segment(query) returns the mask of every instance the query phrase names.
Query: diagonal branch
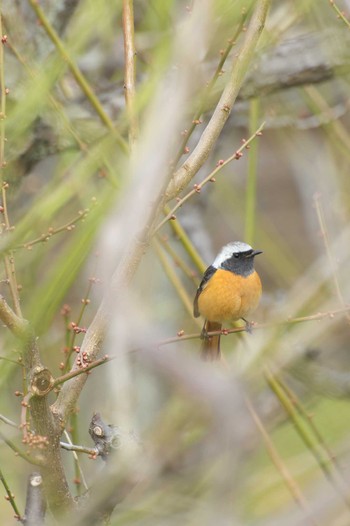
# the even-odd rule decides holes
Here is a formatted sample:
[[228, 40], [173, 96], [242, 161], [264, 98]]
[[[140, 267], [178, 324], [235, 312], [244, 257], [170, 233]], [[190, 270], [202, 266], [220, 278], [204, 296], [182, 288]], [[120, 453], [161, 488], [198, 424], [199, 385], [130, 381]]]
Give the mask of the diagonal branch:
[[247, 30], [244, 41], [233, 66], [229, 80], [225, 88], [212, 116], [195, 149], [185, 162], [174, 174], [167, 189], [166, 194], [167, 200], [173, 199], [181, 191], [186, 187], [207, 159], [217, 140], [230, 114], [249, 67], [267, 16], [270, 0], [258, 0]]

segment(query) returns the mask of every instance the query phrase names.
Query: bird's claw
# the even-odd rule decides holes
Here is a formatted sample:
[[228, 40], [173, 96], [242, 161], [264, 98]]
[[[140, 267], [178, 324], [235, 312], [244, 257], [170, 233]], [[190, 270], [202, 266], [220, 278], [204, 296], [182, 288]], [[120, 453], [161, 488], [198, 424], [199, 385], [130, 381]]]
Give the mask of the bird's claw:
[[251, 322], [243, 318], [242, 318], [245, 323], [245, 330], [247, 333], [252, 334], [253, 330], [253, 328], [255, 324], [254, 322]]

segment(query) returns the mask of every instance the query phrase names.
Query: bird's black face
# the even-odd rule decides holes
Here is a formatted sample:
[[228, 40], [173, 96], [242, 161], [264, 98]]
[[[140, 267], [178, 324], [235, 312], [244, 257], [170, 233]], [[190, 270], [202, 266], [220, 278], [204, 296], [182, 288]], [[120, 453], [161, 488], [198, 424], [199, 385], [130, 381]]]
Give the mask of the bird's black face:
[[224, 261], [222, 262], [221, 267], [222, 269], [231, 271], [244, 277], [248, 276], [254, 272], [254, 257], [262, 252], [251, 249], [251, 250], [235, 252]]

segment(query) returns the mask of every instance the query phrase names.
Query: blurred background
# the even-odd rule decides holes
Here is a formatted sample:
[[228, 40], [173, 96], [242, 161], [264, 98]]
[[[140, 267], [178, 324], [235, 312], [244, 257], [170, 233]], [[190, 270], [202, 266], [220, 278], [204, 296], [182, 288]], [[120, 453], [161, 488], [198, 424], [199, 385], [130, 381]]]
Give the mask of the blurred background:
[[[123, 438], [107, 464], [79, 454], [79, 466], [69, 451], [62, 453], [73, 494], [82, 495], [90, 487], [91, 509], [101, 509], [103, 498], [117, 490], [126, 495], [113, 512], [110, 524], [162, 524], [327, 525], [348, 525], [350, 520], [350, 430], [349, 286], [350, 148], [349, 110], [350, 4], [347, 0], [332, 2], [284, 0], [271, 3], [267, 20], [231, 114], [212, 152], [189, 186], [178, 195], [180, 199], [212, 173], [219, 161], [228, 159], [252, 136], [249, 147], [175, 211], [176, 219], [161, 225], [144, 255], [126, 296], [118, 297], [103, 351], [116, 359], [92, 371], [68, 430], [74, 443], [93, 447], [88, 431], [92, 414], [99, 411], [105, 421], [119, 427]], [[68, 370], [85, 333], [73, 334], [71, 321], [85, 329], [91, 323], [116, 268], [152, 200], [157, 179], [161, 185], [170, 167], [180, 168], [196, 147], [235, 65], [257, 1], [213, 1], [134, 0], [136, 63], [136, 144], [129, 159], [125, 147], [132, 124], [125, 106], [123, 18], [123, 2], [40, 0], [45, 20], [39, 20], [32, 2], [2, 0], [3, 61], [1, 68], [7, 95], [1, 133], [5, 138], [2, 170], [11, 229], [2, 227], [0, 253], [13, 250], [23, 314], [36, 328], [43, 361], [56, 377]], [[252, 321], [257, 323], [252, 335], [241, 332], [222, 337], [223, 359], [219, 365], [200, 362], [198, 338], [203, 321], [192, 318], [192, 302], [203, 272], [225, 243], [242, 239], [263, 252], [255, 262], [263, 284], [263, 297]], [[0, 413], [18, 423], [23, 382], [19, 343], [4, 327], [0, 336]], [[21, 510], [25, 505], [26, 477], [32, 468], [0, 442], [1, 468]], [[15, 524], [9, 502], [0, 501], [3, 524]], [[0, 421], [2, 431], [20, 445], [21, 432]], [[5, 274], [1, 278], [1, 293], [12, 303]], [[71, 524], [94, 524], [83, 515], [71, 518]], [[49, 38], [47, 28], [54, 28], [64, 49]], [[92, 90], [83, 90], [75, 65]], [[167, 214], [178, 202], [175, 198], [168, 203]], [[262, 135], [253, 135], [263, 124]]]

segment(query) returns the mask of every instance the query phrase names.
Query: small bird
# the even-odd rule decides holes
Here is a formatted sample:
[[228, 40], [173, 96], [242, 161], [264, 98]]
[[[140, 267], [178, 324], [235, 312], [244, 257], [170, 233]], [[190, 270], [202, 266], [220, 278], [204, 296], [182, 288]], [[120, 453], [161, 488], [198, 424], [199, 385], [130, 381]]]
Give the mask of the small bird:
[[201, 336], [203, 340], [202, 349], [202, 357], [206, 360], [216, 360], [220, 358], [220, 335], [214, 336], [207, 336], [210, 331], [221, 331], [223, 322], [232, 322], [240, 319], [244, 320], [249, 331], [249, 323], [245, 318], [257, 308], [262, 292], [262, 285], [258, 274], [254, 268], [254, 260], [255, 256], [262, 253], [262, 251], [252, 249], [251, 245], [238, 241], [227, 244], [223, 247], [212, 264], [206, 270], [196, 293], [193, 312], [195, 317], [203, 316], [205, 320]]

